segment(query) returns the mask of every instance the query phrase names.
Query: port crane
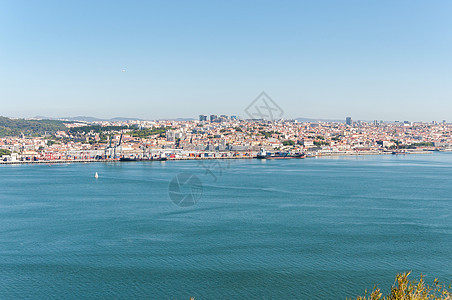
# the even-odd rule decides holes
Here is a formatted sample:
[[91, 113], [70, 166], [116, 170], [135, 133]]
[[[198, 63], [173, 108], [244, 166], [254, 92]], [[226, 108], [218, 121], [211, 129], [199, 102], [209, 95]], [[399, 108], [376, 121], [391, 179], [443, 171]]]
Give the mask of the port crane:
[[117, 149], [122, 146], [123, 133], [122, 135], [121, 133], [119, 140], [119, 142], [113, 145], [113, 136], [110, 136], [109, 144], [105, 149], [105, 158], [111, 158], [116, 159], [117, 157], [117, 151], [120, 156], [121, 150], [122, 149]]

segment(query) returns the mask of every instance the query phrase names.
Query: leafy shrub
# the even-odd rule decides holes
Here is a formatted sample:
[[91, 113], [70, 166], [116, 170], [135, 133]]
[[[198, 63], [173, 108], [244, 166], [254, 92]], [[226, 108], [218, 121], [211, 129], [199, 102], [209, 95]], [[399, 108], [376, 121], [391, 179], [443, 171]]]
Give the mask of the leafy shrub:
[[448, 289], [441, 285], [437, 279], [434, 280], [433, 287], [426, 284], [422, 275], [419, 280], [412, 280], [408, 279], [410, 272], [398, 274], [388, 296], [383, 296], [380, 289], [376, 286], [369, 296], [366, 295], [357, 297], [356, 300], [452, 300], [452, 293]]
[[0, 149], [0, 156], [6, 155], [10, 155], [11, 153], [12, 152], [6, 149]]

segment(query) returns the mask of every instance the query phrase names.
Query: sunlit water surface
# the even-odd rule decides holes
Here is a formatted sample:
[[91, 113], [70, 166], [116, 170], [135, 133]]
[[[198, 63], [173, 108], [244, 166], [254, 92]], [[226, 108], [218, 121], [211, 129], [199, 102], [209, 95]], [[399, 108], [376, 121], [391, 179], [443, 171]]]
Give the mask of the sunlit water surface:
[[[390, 287], [396, 273], [411, 270], [416, 277], [422, 272], [429, 281], [438, 276], [443, 282], [452, 283], [452, 154], [442, 154], [369, 156], [269, 161], [247, 160], [206, 162], [186, 161], [0, 166], [0, 299], [7, 299], [79, 299], [83, 298], [212, 299], [342, 299], [360, 294], [378, 284], [382, 287]], [[172, 202], [168, 193], [169, 182], [179, 173], [191, 173], [202, 182], [202, 196], [198, 203], [189, 207], [179, 207]], [[181, 188], [182, 193], [191, 193], [190, 186]], [[197, 188], [195, 198], [201, 193]]]

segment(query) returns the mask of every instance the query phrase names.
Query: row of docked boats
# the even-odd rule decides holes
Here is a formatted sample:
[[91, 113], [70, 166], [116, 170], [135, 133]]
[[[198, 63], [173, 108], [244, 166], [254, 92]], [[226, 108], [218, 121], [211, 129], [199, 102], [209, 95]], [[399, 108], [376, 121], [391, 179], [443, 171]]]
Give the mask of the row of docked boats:
[[259, 159], [285, 159], [300, 158], [304, 158], [306, 157], [305, 153], [300, 153], [280, 152], [268, 152], [263, 149], [261, 149], [257, 154], [256, 158]]
[[[268, 152], [263, 149], [261, 149], [254, 158], [261, 159], [286, 159], [299, 158], [301, 159], [306, 157], [305, 153], [278, 152]], [[141, 157], [143, 156], [122, 156], [120, 157], [120, 161], [128, 162], [137, 161], [166, 161], [167, 157], [163, 154], [159, 156]]]
[[120, 161], [126, 162], [141, 161], [166, 161], [167, 159], [167, 157], [163, 155], [158, 156], [145, 157], [137, 156], [122, 156], [120, 157]]

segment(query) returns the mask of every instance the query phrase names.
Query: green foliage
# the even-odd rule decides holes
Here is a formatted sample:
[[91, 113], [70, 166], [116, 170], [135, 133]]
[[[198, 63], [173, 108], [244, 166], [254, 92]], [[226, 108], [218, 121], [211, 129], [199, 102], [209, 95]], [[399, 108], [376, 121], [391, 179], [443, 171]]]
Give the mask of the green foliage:
[[47, 131], [47, 134], [53, 134], [58, 131], [65, 130], [67, 129], [63, 121], [53, 120], [34, 120], [16, 119], [12, 119], [5, 117], [0, 116], [0, 137], [11, 136], [18, 136], [22, 133], [27, 136], [39, 136], [44, 135]]
[[314, 141], [313, 144], [317, 146], [326, 146], [330, 145], [330, 143], [325, 141]]
[[259, 131], [259, 133], [267, 138], [269, 138], [271, 135], [276, 134], [281, 134], [280, 132], [274, 131]]
[[290, 146], [288, 145], [292, 146], [295, 145], [295, 142], [291, 140], [285, 140], [287, 141], [283, 141], [282, 144], [285, 146]]
[[88, 126], [76, 127], [72, 128], [68, 131], [72, 134], [84, 134], [92, 132], [93, 133], [102, 133], [120, 131], [125, 129], [129, 129], [129, 127], [127, 126], [110, 126], [90, 125], [86, 125]]
[[369, 295], [361, 296], [354, 299], [357, 300], [452, 300], [452, 294], [449, 290], [439, 283], [437, 279], [434, 280], [433, 287], [426, 284], [422, 275], [419, 280], [412, 280], [408, 279], [410, 272], [398, 274], [389, 294], [384, 296], [379, 288], [375, 287], [373, 291]]
[[57, 142], [53, 140], [47, 140], [47, 145], [50, 146], [51, 146], [58, 143], [59, 142]]
[[399, 144], [391, 146], [387, 149], [415, 149], [418, 147], [433, 147], [434, 145], [433, 143], [429, 142], [417, 142], [419, 143], [414, 143], [407, 145], [401, 145]]
[[433, 147], [434, 145], [433, 143], [429, 142], [420, 142], [416, 143], [413, 143], [408, 146], [415, 147]]
[[10, 155], [11, 153], [11, 151], [7, 149], [0, 149], [0, 156], [6, 155]]
[[157, 128], [148, 128], [140, 130], [135, 130], [130, 133], [132, 137], [146, 138], [150, 136], [157, 135], [158, 135], [161, 137], [165, 137], [167, 132], [165, 131], [173, 129], [170, 127], [161, 127]]
[[108, 134], [100, 133], [99, 136], [99, 143], [104, 143], [109, 141], [110, 137], [111, 136], [106, 135]]

